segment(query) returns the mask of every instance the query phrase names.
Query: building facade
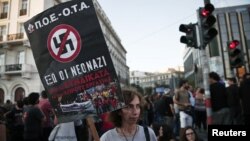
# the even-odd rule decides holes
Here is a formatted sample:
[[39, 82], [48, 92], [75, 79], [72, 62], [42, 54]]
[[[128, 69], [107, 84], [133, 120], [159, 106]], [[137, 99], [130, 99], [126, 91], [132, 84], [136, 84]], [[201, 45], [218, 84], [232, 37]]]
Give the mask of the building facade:
[[[23, 27], [23, 23], [39, 13], [57, 4], [68, 1], [69, 0], [0, 0], [0, 104], [1, 104], [8, 99], [15, 101], [21, 99], [26, 96], [31, 92], [39, 92], [44, 89], [39, 76], [35, 63], [28, 39], [26, 35]], [[123, 47], [119, 38], [113, 29], [110, 22], [96, 0], [94, 0], [94, 4], [97, 10], [96, 10], [101, 27], [110, 51], [113, 62], [118, 75], [123, 86], [124, 85], [128, 84], [129, 74], [129, 69], [126, 63], [126, 51]]]
[[[210, 44], [206, 48], [206, 53], [209, 59], [209, 67], [210, 71], [213, 71], [218, 73], [222, 79], [222, 80], [226, 80], [226, 78], [235, 76], [240, 77], [245, 73], [250, 71], [249, 57], [250, 51], [250, 4], [246, 5], [243, 5], [230, 7], [216, 8], [214, 14], [217, 20], [214, 27], [218, 30], [218, 34], [215, 39], [212, 40]], [[194, 82], [194, 86], [203, 86], [203, 78], [202, 74], [203, 70], [201, 64], [201, 60], [200, 50], [195, 49], [191, 48], [187, 48], [183, 58], [184, 58], [184, 63], [185, 77], [189, 80]], [[229, 60], [228, 47], [228, 42], [233, 40], [239, 40], [240, 44], [239, 43], [239, 48], [240, 48], [244, 57], [244, 64], [241, 68], [235, 69], [231, 69]]]
[[174, 89], [178, 87], [178, 83], [181, 78], [183, 78], [183, 71], [173, 69], [169, 69], [167, 72], [161, 73], [153, 73], [137, 71], [131, 71], [130, 74], [130, 84], [134, 84], [138, 85], [143, 88], [149, 87], [153, 88], [157, 86], [158, 85], [163, 85], [167, 86], [172, 89]]
[[121, 40], [113, 28], [110, 21], [109, 20], [105, 13], [102, 9], [100, 5], [97, 1], [98, 0], [93, 0], [97, 15], [107, 44], [112, 60], [117, 74], [120, 81], [121, 86], [127, 86], [129, 83], [129, 67], [127, 66], [126, 59], [126, 54], [127, 52], [121, 43]]
[[[232, 7], [218, 8], [215, 11], [215, 15], [217, 19], [216, 25], [217, 27], [218, 33], [219, 33], [217, 37], [210, 45], [209, 51], [210, 55], [211, 58], [215, 58], [210, 63], [214, 66], [210, 66], [211, 71], [219, 71], [220, 69], [224, 70], [220, 73], [224, 73], [221, 76], [225, 78], [236, 76], [241, 77], [242, 74], [239, 74], [239, 70], [240, 69], [242, 69], [246, 72], [250, 71], [249, 57], [250, 49], [250, 4], [246, 5], [236, 6]], [[228, 49], [228, 42], [233, 40], [237, 40], [240, 42], [239, 47], [241, 50], [244, 57], [244, 65], [240, 68], [235, 70], [232, 70], [230, 68]], [[234, 71], [237, 73], [235, 75]]]
[[153, 74], [153, 73], [138, 71], [131, 71], [130, 74], [130, 84], [133, 84], [138, 85], [142, 87], [143, 87], [141, 83], [142, 83], [142, 79], [148, 76], [154, 75]]

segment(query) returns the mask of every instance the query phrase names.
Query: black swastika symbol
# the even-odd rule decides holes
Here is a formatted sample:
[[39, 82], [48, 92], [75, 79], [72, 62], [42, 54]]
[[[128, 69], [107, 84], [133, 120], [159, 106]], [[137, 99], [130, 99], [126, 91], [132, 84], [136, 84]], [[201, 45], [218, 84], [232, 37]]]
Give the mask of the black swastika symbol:
[[[56, 48], [60, 48], [61, 42], [63, 39], [66, 33], [64, 33], [60, 35], [59, 34], [60, 42], [57, 41], [56, 37], [53, 38], [53, 41]], [[65, 46], [68, 45], [70, 47], [71, 51], [75, 49], [73, 43], [71, 39], [70, 39], [65, 42]], [[65, 47], [62, 53], [61, 54], [61, 55], [68, 52], [68, 48]]]
[[63, 24], [62, 24], [53, 28], [49, 34], [47, 42], [48, 49], [52, 57], [56, 60], [60, 62], [65, 63], [69, 62], [73, 60], [77, 57], [80, 52], [82, 43], [80, 34], [78, 32], [75, 28], [69, 25]]

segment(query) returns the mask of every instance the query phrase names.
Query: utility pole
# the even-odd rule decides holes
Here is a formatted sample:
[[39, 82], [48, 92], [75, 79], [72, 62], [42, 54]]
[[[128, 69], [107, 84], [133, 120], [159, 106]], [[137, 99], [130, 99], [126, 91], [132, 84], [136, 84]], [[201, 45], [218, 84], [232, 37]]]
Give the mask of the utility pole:
[[211, 99], [208, 78], [210, 70], [209, 67], [209, 59], [207, 56], [206, 51], [206, 47], [218, 33], [218, 32], [213, 26], [216, 21], [216, 18], [211, 14], [214, 10], [214, 6], [210, 3], [210, 0], [204, 0], [204, 4], [205, 6], [197, 10], [198, 16], [197, 14], [198, 20], [198, 25], [197, 27], [197, 23], [183, 24], [182, 23], [179, 27], [179, 31], [184, 32], [186, 36], [181, 36], [180, 41], [182, 43], [186, 44], [187, 47], [192, 47], [200, 50], [202, 70], [203, 74], [203, 80], [205, 92], [206, 103], [207, 121], [207, 125], [212, 124], [212, 116]]
[[[208, 60], [209, 62], [209, 58], [207, 56], [206, 51], [206, 47], [207, 45], [204, 40], [203, 35], [204, 37], [203, 32], [199, 32], [200, 34], [200, 42], [201, 48], [200, 46], [201, 61], [203, 76], [203, 81], [205, 93], [206, 112], [207, 114], [207, 123], [208, 125], [212, 124], [212, 115], [211, 100], [211, 96], [210, 92], [208, 79], [210, 78], [208, 77], [210, 70]], [[203, 26], [202, 23], [203, 22], [200, 15], [201, 10], [199, 8], [198, 13], [198, 19], [199, 31], [202, 31]], [[204, 5], [209, 4], [210, 2], [210, 0], [204, 0]]]
[[201, 62], [203, 74], [203, 82], [205, 93], [205, 97], [206, 101], [205, 99], [206, 107], [207, 119], [207, 123], [208, 125], [212, 124], [212, 116], [211, 101], [211, 97], [209, 88], [209, 84], [208, 80], [209, 78], [208, 76], [210, 71], [208, 62], [209, 60], [209, 59], [206, 54], [206, 50], [205, 49], [201, 49], [200, 51], [201, 57]]

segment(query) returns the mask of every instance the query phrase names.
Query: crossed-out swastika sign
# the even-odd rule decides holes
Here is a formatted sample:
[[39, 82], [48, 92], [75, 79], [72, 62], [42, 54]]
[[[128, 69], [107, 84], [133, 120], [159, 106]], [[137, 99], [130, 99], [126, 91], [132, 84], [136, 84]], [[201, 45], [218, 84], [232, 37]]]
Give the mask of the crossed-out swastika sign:
[[69, 25], [63, 24], [61, 24], [52, 29], [52, 30], [49, 34], [47, 42], [48, 49], [52, 57], [56, 60], [63, 63], [71, 62], [73, 60], [77, 57], [81, 49], [81, 38], [77, 30], [73, 27]]

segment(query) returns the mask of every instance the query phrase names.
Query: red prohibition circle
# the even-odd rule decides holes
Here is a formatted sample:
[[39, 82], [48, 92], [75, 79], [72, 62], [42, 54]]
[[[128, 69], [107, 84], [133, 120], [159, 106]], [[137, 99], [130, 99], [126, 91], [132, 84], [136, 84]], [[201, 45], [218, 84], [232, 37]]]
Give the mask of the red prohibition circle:
[[[49, 34], [47, 42], [47, 46], [50, 53], [53, 58], [58, 61], [64, 63], [70, 62], [76, 58], [80, 52], [81, 48], [81, 38], [77, 30], [73, 27], [69, 25], [63, 24], [62, 24], [53, 28], [51, 32]], [[62, 54], [66, 47], [66, 43], [68, 39], [72, 40], [72, 45], [73, 43], [74, 50], [67, 54]], [[64, 34], [63, 37], [62, 41], [59, 43], [59, 47], [54, 44], [53, 38], [55, 38], [62, 34]]]

